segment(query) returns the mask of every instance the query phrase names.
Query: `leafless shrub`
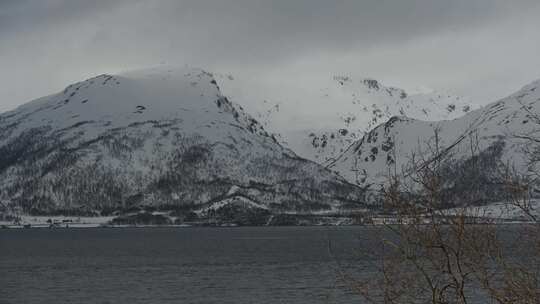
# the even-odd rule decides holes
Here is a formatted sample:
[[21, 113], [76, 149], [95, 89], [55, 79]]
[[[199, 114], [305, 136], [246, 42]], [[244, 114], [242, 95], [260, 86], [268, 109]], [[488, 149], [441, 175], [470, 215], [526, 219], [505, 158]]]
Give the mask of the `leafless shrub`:
[[[446, 167], [454, 165], [450, 152], [441, 147], [437, 129], [429, 147], [429, 153], [412, 155], [405, 174], [389, 174], [389, 180], [382, 193], [384, 209], [391, 213], [380, 242], [381, 248], [372, 257], [377, 255], [375, 267], [376, 271], [358, 279], [343, 271], [341, 275], [353, 290], [370, 303], [431, 303], [435, 304], [496, 303], [540, 303], [540, 235], [539, 225], [531, 203], [531, 179], [513, 174], [511, 170], [500, 170], [502, 165], [497, 168], [497, 186], [507, 195], [508, 207], [520, 208], [527, 217], [527, 221], [519, 225], [501, 225], [504, 219], [486, 215], [484, 209], [472, 207], [480, 193], [473, 183], [482, 183], [482, 179], [471, 178], [468, 182], [473, 184], [460, 193], [460, 205], [449, 209], [455, 197], [448, 195], [448, 188], [455, 184], [444, 172]], [[475, 159], [477, 137], [471, 136], [471, 159]], [[482, 170], [474, 162], [469, 165], [472, 170]]]

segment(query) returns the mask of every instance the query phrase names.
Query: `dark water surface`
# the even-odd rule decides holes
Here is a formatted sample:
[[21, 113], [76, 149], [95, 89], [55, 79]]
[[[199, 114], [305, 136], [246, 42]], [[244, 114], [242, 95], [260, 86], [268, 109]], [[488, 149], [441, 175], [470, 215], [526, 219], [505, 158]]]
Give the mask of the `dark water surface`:
[[50, 229], [0, 230], [0, 303], [229, 303], [360, 303], [360, 299], [349, 291], [338, 277], [339, 269], [345, 268], [349, 271], [360, 272], [370, 270], [366, 258], [360, 252], [373, 246], [372, 236], [375, 228], [359, 227], [257, 227], [243, 228], [194, 228]]

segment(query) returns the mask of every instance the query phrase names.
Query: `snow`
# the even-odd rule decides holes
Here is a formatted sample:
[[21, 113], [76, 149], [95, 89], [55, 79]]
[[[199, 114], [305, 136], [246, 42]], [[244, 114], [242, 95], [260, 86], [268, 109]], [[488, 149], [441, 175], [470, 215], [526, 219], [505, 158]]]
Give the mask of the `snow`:
[[35, 228], [42, 228], [49, 227], [53, 222], [61, 227], [65, 227], [67, 225], [71, 228], [88, 228], [99, 227], [108, 223], [115, 217], [113, 216], [88, 217], [62, 216], [38, 216], [20, 215], [20, 222], [17, 224], [12, 221], [0, 221], [0, 225], [4, 225], [10, 228], [20, 227], [24, 225], [29, 224]]
[[449, 92], [429, 90], [425, 90], [409, 93], [402, 89], [386, 86], [374, 79], [354, 79], [348, 76], [320, 77], [309, 83], [303, 79], [299, 79], [293, 83], [276, 82], [275, 86], [269, 83], [262, 87], [255, 80], [216, 74], [216, 78], [224, 94], [234, 101], [244, 106], [262, 122], [266, 129], [275, 134], [281, 143], [303, 157], [324, 164], [335, 159], [351, 144], [362, 137], [364, 133], [393, 116], [400, 115], [428, 121], [450, 120], [460, 117], [479, 106], [468, 98], [457, 96]]
[[205, 214], [211, 210], [215, 211], [224, 207], [228, 205], [239, 205], [245, 208], [253, 208], [257, 209], [270, 210], [267, 206], [260, 204], [249, 199], [241, 196], [234, 196], [215, 202], [208, 206], [200, 209], [197, 213], [201, 214]]
[[[119, 75], [102, 75], [68, 86], [63, 92], [42, 98], [0, 115], [0, 126], [8, 129], [5, 136], [0, 136], [0, 146], [19, 136], [25, 131], [35, 128], [48, 127], [63, 138], [78, 137], [72, 145], [99, 138], [104, 132], [126, 128], [126, 132], [137, 132], [141, 136], [150, 135], [154, 122], [161, 121], [179, 123], [185, 136], [191, 134], [204, 137], [212, 141], [221, 141], [230, 136], [230, 126], [236, 126], [242, 130], [248, 122], [250, 118], [240, 110], [234, 109], [239, 115], [239, 120], [235, 119], [232, 106], [226, 105], [219, 107], [215, 104], [223, 98], [211, 74], [200, 69], [184, 68], [177, 69], [163, 68], [153, 68], [124, 73]], [[153, 153], [157, 144], [163, 149], [174, 145], [170, 138], [164, 138], [157, 143], [145, 142], [143, 148], [136, 152], [141, 156], [133, 158], [133, 167], [145, 170], [145, 157]], [[110, 165], [118, 165], [118, 160], [109, 158]], [[253, 150], [254, 155], [265, 154], [263, 150]], [[256, 131], [264, 134], [262, 127], [255, 125]], [[275, 146], [263, 143], [264, 147], [270, 149]], [[130, 130], [130, 126], [137, 126], [137, 130]], [[281, 153], [280, 149], [274, 149], [275, 153]], [[230, 111], [229, 115], [222, 114]]]
[[[201, 69], [159, 67], [128, 72], [117, 75], [102, 75], [70, 85], [61, 92], [38, 99], [9, 112], [0, 114], [0, 150], [16, 156], [0, 156], [0, 179], [0, 198], [1, 208], [13, 203], [16, 210], [26, 200], [39, 201], [45, 197], [52, 202], [50, 207], [79, 206], [84, 203], [76, 196], [81, 186], [88, 186], [90, 194], [99, 192], [95, 171], [76, 180], [72, 173], [94, 166], [105, 168], [112, 183], [118, 182], [123, 201], [132, 196], [141, 196], [141, 202], [152, 205], [163, 202], [178, 204], [185, 201], [203, 206], [209, 210], [240, 202], [249, 207], [267, 209], [269, 204], [288, 201], [286, 189], [302, 191], [316, 184], [328, 192], [344, 181], [321, 166], [297, 158], [291, 148], [301, 156], [323, 163], [352, 183], [362, 186], [376, 186], [385, 182], [390, 170], [405, 168], [411, 153], [428, 154], [435, 128], [439, 130], [442, 146], [450, 147], [455, 158], [466, 158], [470, 153], [469, 136], [478, 136], [478, 151], [482, 151], [497, 141], [505, 141], [502, 161], [509, 163], [523, 174], [526, 170], [522, 141], [513, 135], [530, 133], [538, 128], [523, 107], [540, 114], [540, 81], [534, 82], [508, 97], [479, 109], [469, 100], [446, 93], [427, 91], [410, 94], [401, 89], [386, 86], [373, 79], [353, 79], [346, 76], [330, 78], [319, 91], [300, 81], [283, 89], [267, 88], [256, 98], [264, 104], [257, 109], [256, 101], [249, 101], [258, 88], [237, 89], [244, 83], [229, 75], [214, 75]], [[174, 157], [185, 154], [191, 147], [211, 148], [212, 154], [208, 159], [186, 160], [195, 162], [192, 180], [222, 183], [224, 193], [187, 193], [183, 186], [174, 184], [163, 193], [143, 192], [175, 172], [170, 163]], [[39, 144], [41, 140], [50, 140], [34, 155], [19, 155], [16, 149]], [[342, 209], [338, 199], [324, 197], [331, 203], [313, 213], [337, 212]], [[264, 122], [258, 123], [239, 106], [228, 99], [229, 93], [232, 100], [252, 108]], [[284, 101], [295, 86], [304, 94], [301, 100]], [[72, 151], [76, 157], [73, 163], [63, 164], [64, 151]], [[281, 146], [266, 130], [264, 125], [282, 136], [277, 139], [285, 142], [286, 147]], [[259, 187], [273, 187], [271, 193], [280, 193], [282, 201], [278, 201]], [[267, 100], [264, 95], [271, 89], [284, 99]], [[31, 140], [21, 141], [29, 130], [45, 130], [37, 135], [31, 134]], [[62, 165], [61, 170], [49, 170], [50, 163]], [[58, 182], [62, 183], [62, 191], [52, 190]], [[93, 204], [102, 204], [101, 197], [97, 196]], [[216, 202], [214, 197], [228, 197]], [[299, 181], [294, 187], [284, 186]], [[327, 105], [322, 109], [316, 107], [321, 104]]]
[[[343, 180], [321, 166], [298, 158], [293, 152], [279, 144], [264, 128], [261, 124], [222, 94], [213, 74], [200, 69], [159, 67], [128, 72], [115, 75], [100, 75], [68, 86], [61, 92], [32, 101], [12, 111], [0, 114], [0, 189], [0, 206], [18, 210], [30, 202], [50, 211], [66, 207], [100, 212], [98, 208], [123, 206], [131, 197], [137, 198], [139, 204], [180, 204], [184, 202], [203, 205], [228, 192], [243, 190], [257, 205], [262, 200], [279, 204], [272, 195], [278, 195], [283, 202], [287, 196], [286, 190], [274, 191], [287, 183], [298, 184], [289, 191], [304, 191], [312, 183], [343, 184]], [[263, 183], [274, 189], [269, 194], [260, 192], [255, 185]], [[339, 204], [339, 200], [329, 199], [329, 193], [322, 193], [328, 203]], [[174, 176], [177, 172], [186, 168], [191, 176]], [[215, 193], [225, 185], [229, 188], [223, 193]], [[205, 183], [210, 184], [209, 189], [201, 189]], [[354, 187], [347, 185], [347, 190], [356, 191]], [[184, 161], [177, 171], [174, 166]]]
[[[536, 81], [524, 87], [514, 94], [474, 111], [454, 120], [446, 120], [435, 122], [425, 121], [404, 117], [395, 117], [385, 123], [378, 126], [352, 145], [336, 160], [329, 164], [329, 168], [333, 170], [352, 182], [361, 185], [379, 185], [384, 183], [392, 172], [397, 169], [398, 173], [407, 166], [413, 154], [427, 156], [431, 155], [434, 144], [435, 129], [439, 129], [439, 134], [441, 149], [450, 148], [450, 153], [454, 159], [465, 159], [471, 156], [471, 148], [477, 154], [499, 141], [504, 142], [501, 162], [516, 169], [518, 173], [528, 175], [527, 158], [524, 152], [526, 142], [515, 135], [531, 134], [538, 131], [538, 125], [530, 116], [529, 111], [533, 113], [540, 113], [540, 81]], [[390, 143], [391, 149], [385, 149], [384, 145]], [[394, 162], [387, 161], [390, 156]]]
[[[487, 205], [463, 208], [458, 208], [445, 210], [444, 213], [449, 215], [462, 214], [467, 216], [509, 221], [526, 221], [524, 222], [532, 221], [532, 218], [521, 208], [510, 202], [496, 202]], [[540, 216], [540, 200], [532, 200], [529, 203], [530, 213], [537, 218]]]

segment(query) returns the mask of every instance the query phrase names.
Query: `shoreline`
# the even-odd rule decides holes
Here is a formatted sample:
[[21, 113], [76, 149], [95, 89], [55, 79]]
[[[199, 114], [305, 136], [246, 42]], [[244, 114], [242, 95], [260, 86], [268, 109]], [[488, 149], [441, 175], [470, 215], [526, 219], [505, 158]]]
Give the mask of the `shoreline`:
[[[368, 226], [405, 225], [412, 224], [411, 219], [380, 214], [358, 220], [352, 216], [347, 216], [343, 214], [333, 216], [314, 214], [308, 216], [304, 214], [285, 214], [293, 220], [279, 221], [271, 221], [275, 216], [270, 216], [270, 220], [257, 223], [242, 223], [231, 221], [208, 218], [202, 218], [182, 222], [162, 212], [152, 212], [151, 216], [163, 216], [167, 218], [168, 222], [149, 221], [135, 219], [133, 222], [115, 222], [119, 215], [109, 216], [65, 216], [59, 215], [53, 216], [11, 215], [11, 217], [3, 217], [0, 221], [0, 230], [7, 229], [44, 229], [77, 229], [100, 228], [174, 228], [207, 227], [219, 228], [236, 227], [265, 227], [274, 226], [278, 227], [305, 226], [325, 226], [329, 227], [346, 226]], [[471, 213], [471, 225], [484, 225], [489, 224], [504, 225], [531, 224], [532, 222], [525, 218], [521, 218], [514, 213], [510, 212], [505, 216], [497, 216], [493, 216], [495, 212], [487, 213], [488, 216], [473, 216], [479, 213]], [[428, 220], [416, 224], [429, 224]], [[448, 210], [451, 215], [452, 210]]]
[[[315, 224], [309, 225], [247, 225], [227, 224], [217, 225], [185, 224], [159, 225], [146, 225], [142, 224], [136, 225], [122, 225], [100, 224], [73, 224], [65, 226], [45, 225], [41, 224], [35, 225], [8, 225], [2, 224], [0, 227], [0, 231], [5, 230], [27, 230], [44, 229], [57, 230], [80, 229], [115, 229], [138, 228], [175, 228], [179, 229], [194, 228], [217, 228], [215, 229], [232, 228], [259, 227], [379, 227], [403, 225], [409, 225], [407, 224], [363, 224], [319, 225]], [[495, 225], [499, 226], [516, 225], [526, 225], [535, 224], [534, 222], [526, 221], [517, 221], [512, 221], [493, 223], [472, 223], [468, 225]], [[422, 225], [429, 225], [427, 224], [419, 224]]]

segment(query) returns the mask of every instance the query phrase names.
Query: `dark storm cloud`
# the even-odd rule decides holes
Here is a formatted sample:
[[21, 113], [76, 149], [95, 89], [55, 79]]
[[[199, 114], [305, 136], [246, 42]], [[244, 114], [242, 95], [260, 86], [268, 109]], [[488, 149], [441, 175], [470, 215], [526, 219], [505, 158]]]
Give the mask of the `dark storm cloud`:
[[34, 1], [36, 0], [2, 0], [0, 3], [0, 33], [5, 33], [14, 32], [56, 24], [63, 24], [76, 21], [79, 18], [105, 10], [120, 4], [120, 1], [116, 2], [103, 0], [97, 1], [76, 1], [54, 0]]
[[160, 53], [168, 55], [177, 52], [191, 60], [200, 61], [268, 62], [298, 56], [315, 49], [347, 49], [353, 47], [369, 47], [396, 43], [441, 31], [466, 29], [485, 22], [491, 22], [506, 15], [536, 6], [537, 1], [476, 0], [393, 0], [333, 0], [285, 0], [263, 1], [259, 0], [129, 1], [90, 1], [45, 0], [41, 1], [8, 1], [0, 16], [0, 31], [5, 34], [24, 30], [54, 28], [61, 25], [71, 28], [76, 36], [78, 22], [97, 21], [91, 32], [83, 32], [75, 39], [83, 42], [93, 35], [94, 48], [121, 50], [123, 45], [130, 47], [136, 46], [144, 53]]
[[327, 50], [344, 50], [358, 47], [367, 48], [377, 46], [398, 44], [404, 41], [441, 31], [466, 29], [485, 22], [491, 22], [502, 16], [533, 5], [535, 1], [525, 2], [520, 6], [509, 5], [509, 1], [477, 0], [462, 0], [444, 1], [422, 0], [393, 1], [377, 0], [362, 1], [354, 0], [339, 0], [267, 1], [239, 0], [233, 5], [226, 1], [197, 1], [173, 5], [166, 11], [166, 20], [173, 21], [166, 25], [181, 31], [187, 28], [201, 40], [195, 42], [197, 54], [218, 54], [227, 59], [242, 61], [273, 61], [303, 55], [308, 52], [320, 49]]
[[[524, 16], [530, 19], [539, 8], [538, 0], [509, 1], [505, 0], [290, 0], [202, 0], [182, 1], [124, 0], [120, 1], [28, 0], [0, 0], [0, 76], [0, 81], [9, 84], [0, 89], [0, 110], [58, 89], [67, 83], [106, 69], [124, 69], [163, 62], [170, 64], [187, 64], [220, 69], [242, 69], [263, 71], [287, 66], [320, 53], [326, 54], [326, 62], [347, 54], [361, 58], [367, 50], [394, 50], [411, 41], [455, 33], [467, 33], [479, 28], [495, 25], [501, 21]], [[425, 55], [403, 54], [406, 61]], [[388, 68], [381, 62], [381, 71]], [[352, 66], [362, 60], [353, 60]], [[501, 36], [502, 41], [509, 38]]]

